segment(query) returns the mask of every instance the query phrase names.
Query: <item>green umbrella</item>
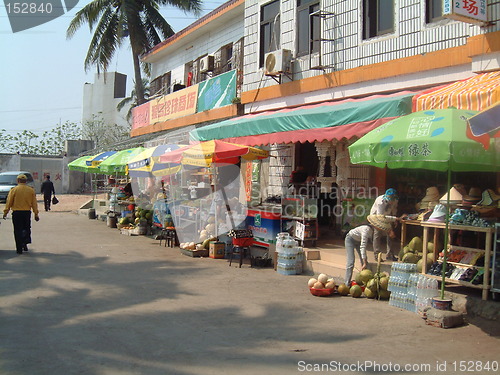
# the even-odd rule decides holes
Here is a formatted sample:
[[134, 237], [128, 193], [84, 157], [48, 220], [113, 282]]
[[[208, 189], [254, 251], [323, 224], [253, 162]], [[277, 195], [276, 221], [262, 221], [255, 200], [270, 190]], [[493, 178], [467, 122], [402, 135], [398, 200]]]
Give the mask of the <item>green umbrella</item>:
[[[466, 134], [468, 119], [475, 115], [478, 111], [463, 110], [450, 108], [415, 112], [390, 121], [368, 133], [349, 147], [350, 158], [352, 163], [356, 164], [360, 163], [379, 167], [425, 169], [448, 172], [448, 192], [451, 185], [451, 171], [465, 172], [470, 171], [500, 171], [500, 156], [495, 147], [494, 140], [490, 140], [490, 146], [487, 150], [479, 143], [468, 138]], [[444, 299], [444, 292], [447, 252], [449, 215], [447, 213], [445, 222], [444, 255], [442, 278], [441, 298]]]
[[397, 118], [371, 131], [349, 147], [351, 162], [355, 164], [361, 163], [379, 167], [427, 169], [441, 171], [495, 171], [500, 170], [500, 157], [494, 146], [494, 140], [491, 140], [492, 147], [487, 150], [479, 143], [466, 137], [467, 119], [475, 115], [477, 111], [462, 110], [450, 108], [421, 111]]
[[89, 168], [85, 162], [93, 157], [88, 155], [87, 156], [83, 156], [69, 163], [68, 166], [69, 170], [79, 171], [84, 172], [89, 172]]
[[145, 150], [145, 148], [141, 147], [134, 148], [120, 151], [119, 151], [109, 157], [99, 164], [99, 169], [100, 173], [109, 174], [126, 175], [126, 170], [127, 164], [131, 159]]

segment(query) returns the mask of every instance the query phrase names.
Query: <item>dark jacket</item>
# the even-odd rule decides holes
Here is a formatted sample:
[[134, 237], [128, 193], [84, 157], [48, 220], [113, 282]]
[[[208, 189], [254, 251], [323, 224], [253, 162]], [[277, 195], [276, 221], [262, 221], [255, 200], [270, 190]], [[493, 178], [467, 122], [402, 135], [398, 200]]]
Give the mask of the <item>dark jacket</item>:
[[55, 196], [55, 191], [54, 187], [53, 182], [49, 180], [46, 180], [42, 183], [41, 188], [41, 193], [45, 195], [50, 195], [53, 193]]

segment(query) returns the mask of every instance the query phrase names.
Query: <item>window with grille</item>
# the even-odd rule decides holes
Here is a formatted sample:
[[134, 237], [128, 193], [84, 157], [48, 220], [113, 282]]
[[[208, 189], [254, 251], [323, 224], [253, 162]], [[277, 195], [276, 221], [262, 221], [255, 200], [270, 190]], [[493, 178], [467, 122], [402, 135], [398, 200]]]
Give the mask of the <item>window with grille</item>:
[[278, 49], [280, 45], [280, 1], [278, 0], [270, 3], [266, 4], [261, 7], [260, 38], [260, 66], [263, 66], [264, 62], [264, 57], [266, 53], [274, 51]]
[[165, 95], [171, 92], [171, 87], [170, 89], [171, 81], [171, 72], [169, 72], [153, 80], [150, 85], [150, 90], [151, 96], [156, 95]]
[[321, 30], [320, 17], [311, 16], [312, 13], [319, 11], [320, 7], [319, 1], [315, 0], [297, 0], [297, 56], [305, 55], [310, 53], [319, 52], [320, 48], [320, 34]]

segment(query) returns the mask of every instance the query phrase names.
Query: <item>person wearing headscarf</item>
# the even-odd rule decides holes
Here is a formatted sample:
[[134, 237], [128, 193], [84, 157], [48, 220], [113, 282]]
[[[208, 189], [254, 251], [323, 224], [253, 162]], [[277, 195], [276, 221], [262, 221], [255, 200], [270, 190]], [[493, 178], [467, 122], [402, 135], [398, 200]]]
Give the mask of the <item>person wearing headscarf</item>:
[[[393, 188], [388, 188], [384, 194], [377, 197], [370, 210], [370, 215], [381, 215], [396, 216], [397, 212], [399, 199], [396, 190]], [[389, 237], [387, 232], [379, 231], [375, 231], [373, 241], [374, 253], [375, 259], [378, 259], [378, 254], [382, 252], [386, 254], [386, 259], [394, 261], [397, 260], [395, 253], [393, 240]], [[384, 242], [386, 243], [384, 250]]]

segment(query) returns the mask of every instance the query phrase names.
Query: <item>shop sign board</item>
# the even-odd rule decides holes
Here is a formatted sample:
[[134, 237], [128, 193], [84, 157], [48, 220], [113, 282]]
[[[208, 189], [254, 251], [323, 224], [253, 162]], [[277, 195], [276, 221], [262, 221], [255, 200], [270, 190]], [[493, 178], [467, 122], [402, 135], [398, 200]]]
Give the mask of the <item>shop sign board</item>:
[[147, 102], [139, 106], [132, 108], [132, 129], [137, 129], [146, 126], [150, 125], [149, 114], [150, 116], [150, 102]]
[[447, 18], [469, 23], [478, 24], [480, 25], [488, 22], [487, 13], [487, 0], [444, 0], [443, 5], [443, 15]]
[[221, 74], [200, 83], [199, 84], [199, 90], [197, 107], [197, 112], [200, 112], [217, 108], [229, 105], [231, 105], [233, 100], [236, 96], [236, 70]]
[[249, 209], [247, 213], [246, 222], [248, 229], [252, 230], [254, 239], [263, 246], [268, 246], [275, 243], [277, 234], [281, 232], [280, 227], [280, 214], [274, 212], [270, 212], [259, 210]]
[[196, 109], [198, 90], [198, 85], [194, 85], [167, 95], [154, 99], [150, 101], [150, 112], [149, 116], [150, 120], [150, 124], [166, 121], [172, 119], [177, 118], [196, 113]]

